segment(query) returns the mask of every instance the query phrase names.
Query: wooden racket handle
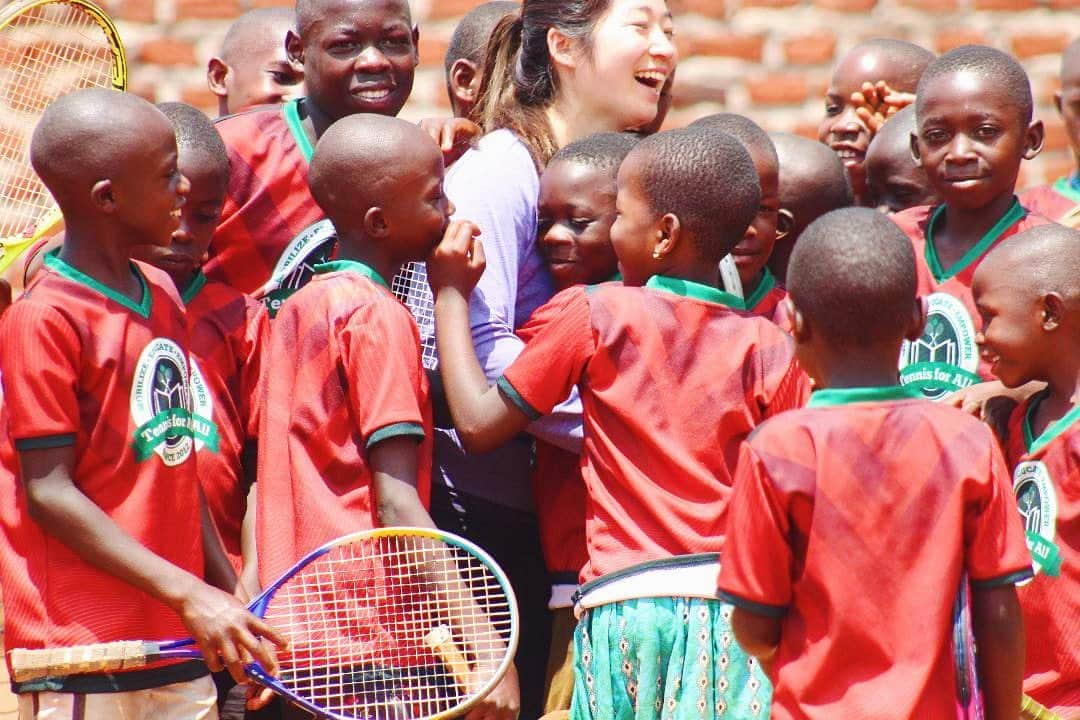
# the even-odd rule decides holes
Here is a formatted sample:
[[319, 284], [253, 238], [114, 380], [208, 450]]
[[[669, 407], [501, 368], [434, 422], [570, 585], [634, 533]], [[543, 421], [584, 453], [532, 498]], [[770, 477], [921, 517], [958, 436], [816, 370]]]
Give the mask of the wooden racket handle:
[[141, 641], [121, 641], [64, 648], [50, 648], [34, 650], [16, 649], [10, 652], [13, 679], [17, 682], [25, 682], [43, 677], [128, 670], [144, 666], [149, 655], [155, 654], [152, 647]]
[[425, 637], [425, 642], [432, 651], [437, 654], [442, 661], [450, 670], [462, 691], [466, 693], [470, 692], [470, 679], [471, 671], [467, 660], [454, 641], [450, 627], [446, 625], [437, 625]]
[[1024, 720], [1063, 720], [1063, 718], [1050, 710], [1032, 698], [1028, 695], [1024, 694], [1022, 698], [1020, 717]]

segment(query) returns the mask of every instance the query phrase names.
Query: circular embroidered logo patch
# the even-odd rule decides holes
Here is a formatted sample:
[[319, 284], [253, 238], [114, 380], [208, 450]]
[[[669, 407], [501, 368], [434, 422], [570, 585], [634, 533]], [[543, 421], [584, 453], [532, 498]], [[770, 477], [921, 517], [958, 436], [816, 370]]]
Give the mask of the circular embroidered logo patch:
[[976, 332], [972, 318], [961, 301], [946, 293], [933, 293], [927, 298], [928, 318], [922, 335], [916, 342], [906, 341], [902, 344], [899, 364], [901, 384], [915, 384], [928, 399], [940, 399], [952, 392], [980, 382], [977, 372], [979, 361], [978, 349], [975, 339]]

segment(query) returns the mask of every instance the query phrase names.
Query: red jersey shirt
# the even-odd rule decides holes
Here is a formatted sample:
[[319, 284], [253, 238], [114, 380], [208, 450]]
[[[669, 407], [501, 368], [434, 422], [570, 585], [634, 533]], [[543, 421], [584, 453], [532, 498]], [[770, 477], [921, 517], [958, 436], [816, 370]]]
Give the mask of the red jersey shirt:
[[1065, 717], [1075, 716], [1080, 708], [1080, 407], [1076, 407], [1064, 417], [1052, 424], [1037, 438], [1032, 431], [1032, 415], [1041, 398], [1041, 393], [1018, 407], [1010, 418], [1005, 456], [1013, 470], [1014, 490], [1036, 569], [1035, 580], [1018, 588], [1025, 621], [1026, 653], [1024, 691], [1039, 702]]
[[204, 396], [212, 408], [212, 415], [218, 432], [216, 448], [198, 442], [198, 474], [210, 513], [222, 538], [225, 550], [236, 569], [241, 570], [241, 526], [246, 509], [248, 488], [243, 467], [245, 446], [257, 440], [259, 418], [260, 382], [269, 330], [267, 312], [261, 303], [222, 283], [209, 283], [201, 272], [184, 291], [182, 296], [186, 309], [192, 356], [192, 393]]
[[719, 583], [721, 597], [750, 612], [783, 619], [776, 658], [772, 718], [955, 718], [958, 685], [952, 649], [952, 606], [965, 569], [976, 587], [1012, 583], [1031, 576], [1030, 562], [1003, 458], [990, 429], [961, 411], [914, 398], [918, 389], [893, 387], [817, 391], [805, 410], [787, 413], [762, 425], [744, 446], [738, 468]]
[[585, 432], [582, 472], [588, 493], [587, 533], [588, 563], [581, 573], [583, 582], [650, 559], [719, 550], [723, 542], [731, 478], [741, 442], [765, 418], [804, 402], [809, 381], [795, 362], [792, 340], [768, 321], [743, 316], [740, 300], [716, 289], [676, 279], [653, 277], [644, 289], [613, 284], [565, 289], [533, 315], [526, 327], [536, 335], [498, 382], [501, 392], [532, 418], [546, 413], [567, 397], [575, 383], [581, 392]]
[[182, 638], [188, 634], [176, 613], [154, 598], [88, 563], [31, 519], [18, 465], [18, 451], [73, 446], [76, 460], [71, 476], [77, 487], [124, 531], [165, 560], [201, 577], [203, 570], [195, 444], [213, 440], [213, 422], [189, 389], [188, 341], [182, 305], [169, 277], [156, 268], [134, 262], [132, 268], [143, 288], [139, 304], [90, 278], [51, 252], [28, 290], [0, 319], [0, 366], [4, 388], [3, 418], [0, 424], [0, 457], [4, 466], [0, 520], [3, 530], [0, 563], [7, 648], [38, 648], [146, 638]]
[[744, 300], [744, 305], [747, 311], [754, 315], [766, 318], [786, 332], [791, 333], [791, 320], [784, 301], [788, 295], [787, 291], [777, 283], [776, 278], [766, 267], [763, 271], [763, 276], [754, 292]]
[[417, 492], [425, 505], [429, 502], [432, 428], [427, 376], [421, 363], [418, 327], [407, 309], [389, 290], [384, 280], [368, 267], [350, 260], [318, 265], [312, 283], [282, 306], [271, 332], [270, 347], [266, 355], [265, 392], [259, 436], [258, 484], [256, 524], [260, 581], [266, 586], [311, 550], [339, 536], [379, 526], [367, 453], [372, 446], [392, 436], [412, 435], [420, 442]]
[[1020, 195], [1020, 200], [1024, 206], [1054, 221], [1067, 226], [1076, 228], [1080, 227], [1080, 173], [1067, 177], [1063, 177], [1049, 185], [1029, 189]]
[[912, 240], [915, 255], [919, 294], [927, 298], [928, 317], [923, 336], [916, 342], [904, 341], [899, 363], [902, 384], [912, 384], [921, 389], [926, 398], [938, 400], [952, 392], [980, 382], [994, 379], [989, 364], [981, 359], [975, 339], [979, 321], [971, 290], [973, 276], [983, 257], [1004, 239], [1050, 221], [1040, 215], [1029, 212], [1015, 199], [1012, 206], [974, 247], [950, 268], [942, 268], [933, 241], [935, 226], [944, 218], [945, 206], [923, 206], [896, 213], [890, 217]]
[[273, 318], [285, 299], [311, 278], [314, 265], [325, 261], [331, 256], [336, 240], [335, 229], [311, 196], [307, 176], [312, 147], [299, 118], [297, 99], [282, 106], [266, 106], [221, 119], [215, 124], [227, 147], [230, 161], [230, 178], [221, 218], [210, 247], [210, 259], [203, 269], [210, 280], [227, 284], [247, 294], [253, 294], [264, 302]]

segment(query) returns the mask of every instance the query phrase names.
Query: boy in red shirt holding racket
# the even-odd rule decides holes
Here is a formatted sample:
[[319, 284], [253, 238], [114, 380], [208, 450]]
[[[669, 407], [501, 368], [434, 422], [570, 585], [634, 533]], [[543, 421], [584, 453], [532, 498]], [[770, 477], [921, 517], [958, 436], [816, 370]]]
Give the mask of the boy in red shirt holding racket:
[[807, 407], [766, 421], [741, 449], [719, 582], [720, 596], [737, 606], [731, 621], [740, 644], [770, 668], [774, 686], [772, 717], [781, 720], [849, 717], [956, 718], [959, 682], [953, 650], [953, 602], [966, 570], [973, 588], [972, 615], [987, 716], [992, 720], [1015, 720], [1019, 710], [1023, 629], [1014, 584], [1032, 576], [1003, 457], [989, 428], [960, 410], [922, 400], [916, 389], [899, 386], [895, 361], [902, 339], [919, 336], [925, 317], [916, 293], [915, 263], [909, 241], [877, 210], [854, 208], [829, 212], [806, 229], [792, 255], [788, 278], [797, 355], [818, 388]]

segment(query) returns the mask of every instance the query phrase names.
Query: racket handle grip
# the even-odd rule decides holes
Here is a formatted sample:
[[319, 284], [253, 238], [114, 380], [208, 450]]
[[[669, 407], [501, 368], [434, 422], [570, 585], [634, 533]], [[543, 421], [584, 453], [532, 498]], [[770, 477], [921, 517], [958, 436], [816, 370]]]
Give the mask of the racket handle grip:
[[454, 641], [449, 626], [445, 625], [437, 625], [425, 637], [425, 641], [428, 646], [442, 661], [454, 677], [462, 691], [466, 693], [470, 691], [470, 679], [471, 671], [467, 660]]
[[135, 669], [145, 665], [149, 655], [155, 655], [156, 646], [140, 641], [121, 641], [63, 648], [50, 648], [33, 650], [15, 649], [10, 652], [13, 679], [17, 682], [25, 682], [43, 677], [108, 672]]
[[1020, 717], [1024, 720], [1063, 720], [1063, 718], [1036, 701], [1028, 695], [1024, 694], [1022, 698]]

